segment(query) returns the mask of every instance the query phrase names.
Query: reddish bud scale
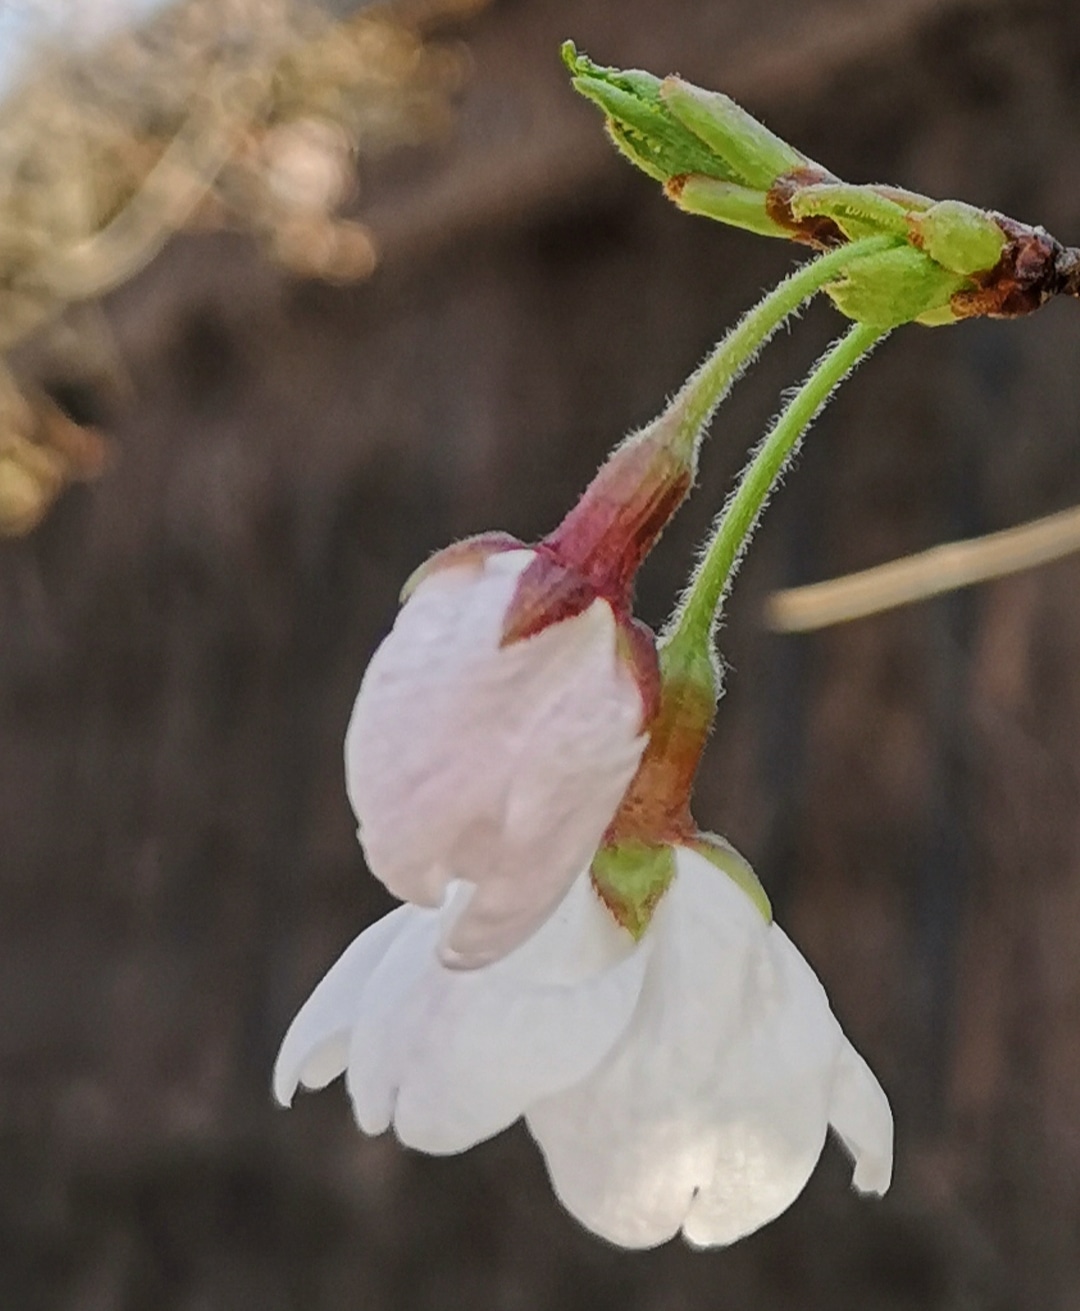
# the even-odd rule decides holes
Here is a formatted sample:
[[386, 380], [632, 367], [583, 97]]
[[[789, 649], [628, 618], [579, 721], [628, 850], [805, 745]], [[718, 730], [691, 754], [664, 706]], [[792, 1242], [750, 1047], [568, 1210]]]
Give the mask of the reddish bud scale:
[[1063, 269], [1067, 253], [1058, 241], [1040, 228], [1033, 228], [996, 213], [993, 217], [1009, 239], [995, 268], [974, 276], [975, 288], [956, 292], [951, 299], [952, 310], [959, 318], [980, 317], [1005, 318], [1020, 317], [1034, 312], [1055, 295], [1071, 291]]
[[827, 250], [846, 244], [848, 239], [835, 221], [828, 216], [810, 216], [800, 219], [795, 217], [791, 207], [791, 201], [796, 192], [806, 187], [821, 183], [829, 183], [839, 181], [834, 175], [818, 165], [804, 167], [778, 177], [766, 194], [765, 207], [768, 217], [789, 232], [791, 239], [819, 250]]

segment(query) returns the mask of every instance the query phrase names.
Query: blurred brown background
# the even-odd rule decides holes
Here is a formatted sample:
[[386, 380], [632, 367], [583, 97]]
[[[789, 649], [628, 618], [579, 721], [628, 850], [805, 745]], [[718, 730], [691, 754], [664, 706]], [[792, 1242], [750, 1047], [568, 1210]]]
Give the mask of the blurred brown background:
[[[365, 660], [392, 621], [399, 584], [426, 552], [456, 536], [496, 526], [531, 539], [552, 526], [615, 439], [650, 416], [733, 318], [790, 267], [795, 250], [680, 215], [606, 146], [593, 111], [569, 91], [556, 50], [567, 35], [601, 61], [674, 72], [727, 90], [839, 175], [967, 198], [1080, 241], [1080, 10], [1074, 0], [499, 0], [459, 30], [473, 61], [451, 136], [368, 169], [360, 202], [385, 255], [372, 280], [349, 288], [315, 284], [275, 271], [243, 236], [185, 236], [104, 304], [136, 391], [124, 405], [52, 378], [69, 406], [103, 422], [117, 456], [98, 483], [69, 490], [35, 534], [0, 545], [0, 1307], [14, 1311], [608, 1311], [1005, 1311], [1080, 1307], [1080, 561], [809, 637], [769, 636], [760, 623], [765, 593], [1080, 502], [1080, 308], [1057, 303], [1027, 322], [899, 331], [836, 400], [769, 513], [731, 604], [722, 644], [732, 672], [698, 801], [699, 818], [745, 850], [893, 1101], [898, 1129], [896, 1184], [883, 1203], [859, 1202], [833, 1146], [801, 1200], [773, 1226], [729, 1251], [621, 1253], [590, 1237], [561, 1212], [521, 1126], [458, 1159], [430, 1160], [356, 1133], [341, 1088], [275, 1110], [268, 1075], [285, 1024], [341, 947], [389, 903], [364, 872], [342, 787], [341, 736]], [[705, 454], [701, 489], [647, 567], [638, 595], [644, 618], [660, 622], [748, 446], [840, 322], [821, 306], [772, 348], [722, 411]]]

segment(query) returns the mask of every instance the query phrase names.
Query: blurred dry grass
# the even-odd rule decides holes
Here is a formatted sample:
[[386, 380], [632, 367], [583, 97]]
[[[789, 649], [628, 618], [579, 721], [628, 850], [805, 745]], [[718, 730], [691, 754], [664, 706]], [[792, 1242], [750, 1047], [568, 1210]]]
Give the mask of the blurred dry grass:
[[[254, 234], [270, 259], [301, 275], [349, 282], [369, 276], [378, 258], [369, 229], [339, 212], [356, 189], [356, 161], [444, 133], [467, 65], [460, 45], [427, 39], [431, 26], [483, 6], [476, 0], [446, 0], [371, 7], [339, 19], [301, 0], [182, 0], [141, 25], [121, 31], [88, 51], [43, 46], [13, 93], [0, 104], [0, 536], [32, 530], [68, 481], [97, 475], [106, 459], [103, 438], [71, 423], [40, 395], [24, 396], [2, 357], [35, 333], [56, 325], [70, 306], [92, 300], [134, 276], [181, 227], [236, 227]], [[69, 365], [82, 349], [82, 372], [100, 366], [103, 350], [77, 331], [64, 341]]]
[[871, 615], [1050, 563], [1080, 550], [1080, 508], [1074, 508], [980, 538], [944, 544], [856, 573], [775, 593], [766, 601], [765, 622], [777, 632], [807, 632]]

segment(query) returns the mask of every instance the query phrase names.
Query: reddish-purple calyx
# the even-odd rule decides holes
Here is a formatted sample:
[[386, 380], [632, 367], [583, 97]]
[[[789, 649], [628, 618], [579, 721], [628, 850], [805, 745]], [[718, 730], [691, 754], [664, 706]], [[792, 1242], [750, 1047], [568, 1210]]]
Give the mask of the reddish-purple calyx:
[[582, 612], [599, 599], [609, 603], [618, 627], [620, 654], [633, 671], [644, 701], [644, 722], [650, 724], [659, 706], [659, 674], [654, 633], [632, 616], [633, 585], [638, 568], [689, 491], [693, 481], [693, 451], [681, 455], [670, 418], [659, 423], [615, 451], [559, 526], [534, 547], [535, 557], [523, 573], [504, 620], [502, 645], [523, 640]]
[[693, 453], [681, 454], [671, 419], [666, 418], [615, 450], [562, 522], [535, 547], [536, 557], [522, 576], [504, 626], [503, 644], [529, 637], [550, 624], [580, 613], [599, 597], [609, 602], [618, 620], [629, 620], [634, 581], [638, 568], [689, 491], [693, 481]]
[[618, 655], [633, 673], [643, 699], [643, 724], [650, 724], [660, 706], [660, 678], [654, 633], [632, 615], [632, 594], [636, 571], [693, 485], [693, 445], [681, 439], [676, 418], [668, 416], [614, 451], [576, 504], [554, 531], [530, 548], [507, 533], [484, 533], [451, 545], [425, 562], [406, 583], [403, 600], [435, 570], [466, 564], [480, 564], [492, 554], [523, 549], [532, 550], [535, 556], [522, 573], [504, 618], [501, 646], [529, 639], [549, 627], [584, 612], [597, 600], [608, 602], [617, 625]]
[[662, 424], [622, 446], [613, 453], [565, 519], [543, 542], [560, 561], [575, 568], [592, 585], [594, 592], [614, 602], [629, 597], [637, 570], [692, 487], [693, 471], [687, 460], [674, 451]]

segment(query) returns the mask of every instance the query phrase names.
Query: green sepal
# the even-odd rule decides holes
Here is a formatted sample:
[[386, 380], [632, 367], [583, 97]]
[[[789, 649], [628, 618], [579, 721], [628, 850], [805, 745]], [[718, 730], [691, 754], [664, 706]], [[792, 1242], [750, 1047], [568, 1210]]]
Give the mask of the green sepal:
[[[610, 117], [605, 119], [605, 130], [611, 142], [623, 157], [650, 177], [663, 185], [671, 176], [664, 164], [664, 160], [658, 153], [646, 147], [640, 134], [633, 130], [627, 130]], [[578, 79], [573, 84], [578, 91], [588, 96], [589, 92], [583, 89]]]
[[788, 238], [792, 235], [789, 230], [772, 219], [768, 213], [766, 193], [710, 177], [692, 175], [672, 182], [665, 190], [677, 206], [687, 212], [703, 216], [762, 235]]
[[620, 925], [637, 941], [642, 937], [660, 900], [675, 875], [675, 854], [671, 845], [652, 845], [636, 840], [628, 840], [601, 847], [593, 858], [590, 873], [594, 889]]
[[622, 153], [646, 173], [661, 182], [683, 174], [698, 173], [736, 181], [726, 164], [710, 150], [667, 109], [660, 99], [661, 79], [641, 70], [621, 70], [600, 66], [578, 51], [571, 40], [562, 45], [562, 58], [572, 77], [572, 84], [578, 92], [595, 103], [605, 115], [610, 136]]
[[768, 896], [749, 863], [722, 836], [711, 834], [700, 834], [686, 845], [703, 857], [729, 877], [751, 900], [767, 924], [771, 924], [773, 920], [772, 906]]
[[779, 177], [809, 165], [806, 157], [776, 135], [725, 94], [700, 88], [677, 77], [671, 76], [664, 79], [660, 88], [660, 99], [673, 116], [725, 162], [735, 180], [751, 188], [768, 191]]
[[964, 285], [966, 280], [943, 268], [926, 254], [906, 243], [878, 254], [868, 256], [849, 266], [843, 278], [825, 287], [826, 292], [840, 311], [850, 318], [873, 327], [887, 329], [919, 319], [948, 305], [951, 296]]
[[874, 188], [837, 182], [822, 182], [799, 188], [790, 198], [789, 205], [793, 216], [798, 220], [819, 216], [831, 218], [850, 240], [879, 235], [892, 235], [906, 239], [910, 217], [901, 205], [877, 192]]
[[964, 316], [954, 311], [951, 301], [919, 315], [914, 321], [920, 325], [929, 327], [948, 326], [960, 321]]
[[910, 228], [913, 240], [937, 263], [957, 274], [968, 275], [991, 270], [998, 262], [1008, 239], [998, 224], [989, 214], [965, 202], [947, 200], [938, 202], [922, 213], [910, 216]]
[[875, 193], [896, 203], [907, 213], [923, 213], [936, 203], [933, 199], [907, 189], [890, 184], [874, 184], [873, 189]]

